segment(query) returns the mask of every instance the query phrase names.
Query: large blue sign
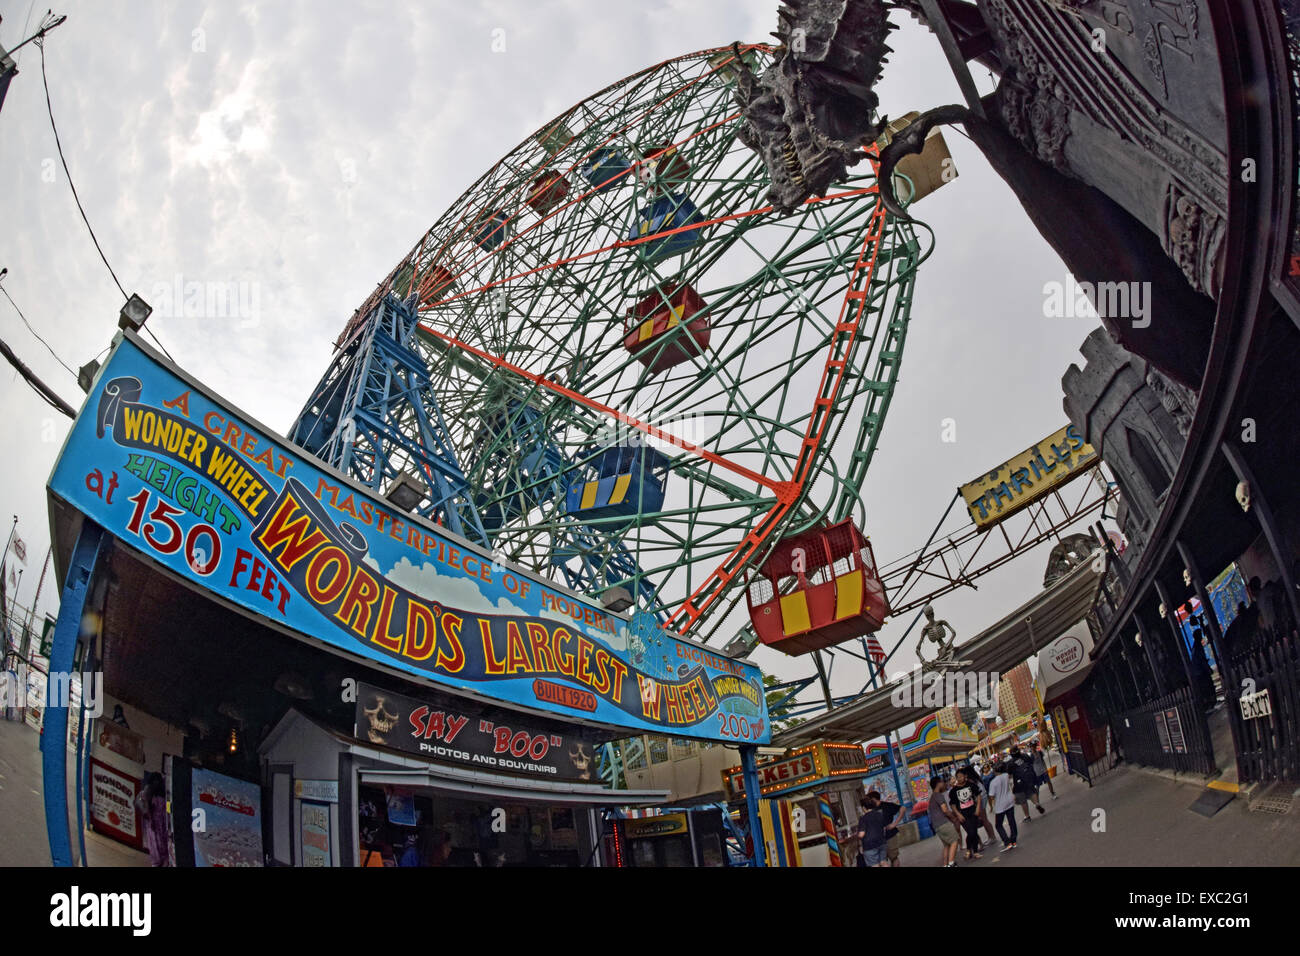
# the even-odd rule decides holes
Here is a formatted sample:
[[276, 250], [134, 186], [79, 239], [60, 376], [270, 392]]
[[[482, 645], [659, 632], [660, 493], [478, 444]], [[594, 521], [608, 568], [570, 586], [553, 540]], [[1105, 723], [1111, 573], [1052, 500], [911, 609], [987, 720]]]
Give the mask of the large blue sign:
[[127, 334], [120, 339], [75, 423], [49, 483], [50, 491], [129, 544], [199, 585], [263, 617], [336, 647], [448, 687], [484, 697], [630, 730], [739, 742], [767, 743], [771, 737], [759, 670], [665, 633], [647, 616], [617, 617], [568, 590], [496, 562], [482, 550], [420, 518], [396, 509], [211, 396]]

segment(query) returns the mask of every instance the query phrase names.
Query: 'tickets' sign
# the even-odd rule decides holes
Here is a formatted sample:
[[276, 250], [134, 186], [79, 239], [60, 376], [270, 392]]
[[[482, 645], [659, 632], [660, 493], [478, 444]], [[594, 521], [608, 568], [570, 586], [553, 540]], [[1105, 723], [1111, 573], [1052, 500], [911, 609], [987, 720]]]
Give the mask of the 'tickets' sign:
[[[769, 763], [761, 764], [757, 767], [761, 794], [766, 795], [793, 787], [804, 781], [810, 781], [823, 775], [819, 772], [816, 749], [810, 749]], [[728, 773], [731, 790], [736, 799], [745, 795], [744, 775], [741, 768], [732, 768]]]
[[356, 736], [371, 743], [411, 752], [431, 759], [463, 765], [475, 769], [596, 784], [594, 748], [588, 741], [569, 735], [542, 732], [515, 721], [509, 726], [454, 710], [439, 704], [427, 703], [361, 683], [356, 708]]
[[50, 492], [158, 562], [216, 595], [303, 635], [427, 680], [512, 704], [582, 718], [618, 729], [755, 744], [771, 741], [760, 670], [666, 633], [645, 613], [625, 622], [564, 589], [518, 569], [493, 564], [490, 554], [384, 502], [248, 420], [155, 357], [132, 334], [124, 333], [97, 379], [50, 478]]

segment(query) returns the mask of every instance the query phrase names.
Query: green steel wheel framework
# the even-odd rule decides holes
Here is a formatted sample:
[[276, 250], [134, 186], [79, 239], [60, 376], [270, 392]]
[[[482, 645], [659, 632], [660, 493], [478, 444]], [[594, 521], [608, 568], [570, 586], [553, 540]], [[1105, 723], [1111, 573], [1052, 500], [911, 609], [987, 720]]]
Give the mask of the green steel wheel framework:
[[[897, 379], [917, 268], [933, 244], [917, 237], [918, 224], [887, 217], [876, 192], [874, 148], [855, 176], [785, 217], [765, 204], [766, 176], [760, 159], [736, 137], [742, 121], [733, 94], [737, 69], [763, 68], [769, 46], [699, 51], [641, 71], [580, 102], [517, 146], [463, 194], [381, 283], [339, 342], [343, 346], [382, 297], [391, 292], [413, 304], [419, 318], [416, 340], [431, 373], [431, 387], [490, 546], [505, 559], [592, 595], [626, 587], [640, 610], [701, 641], [746, 629], [733, 613], [745, 575], [784, 534], [851, 516], [867, 527], [860, 492]], [[647, 502], [643, 484], [635, 514], [595, 517], [567, 507], [565, 489], [610, 446], [648, 444], [668, 457], [663, 502]], [[633, 353], [624, 343], [625, 318], [636, 304], [666, 297], [683, 282], [702, 299], [710, 342], [657, 372], [657, 360], [683, 345], [687, 319]], [[641, 213], [666, 196], [674, 207], [687, 197], [699, 216], [646, 230]], [[689, 249], [664, 256], [665, 244], [689, 239]]]

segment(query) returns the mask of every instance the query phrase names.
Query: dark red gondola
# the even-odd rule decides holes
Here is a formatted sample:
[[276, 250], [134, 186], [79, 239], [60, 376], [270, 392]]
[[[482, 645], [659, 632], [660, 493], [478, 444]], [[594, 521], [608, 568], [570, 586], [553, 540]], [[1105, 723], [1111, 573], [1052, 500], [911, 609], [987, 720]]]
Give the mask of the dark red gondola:
[[815, 529], [779, 541], [773, 552], [750, 580], [747, 596], [752, 623], [761, 642], [790, 655], [803, 654], [877, 631], [889, 613], [887, 596], [878, 575], [870, 543], [849, 519], [827, 528]]
[[[624, 322], [625, 347], [653, 372], [659, 372], [703, 354], [709, 346], [710, 332], [707, 316], [700, 314], [706, 303], [688, 283], [667, 283], [656, 287], [627, 312]], [[665, 336], [673, 336], [664, 342]]]
[[540, 175], [531, 184], [529, 193], [525, 201], [528, 206], [540, 215], [544, 216], [563, 202], [569, 191], [569, 184], [561, 173], [551, 170]]
[[455, 287], [454, 276], [450, 270], [440, 265], [434, 264], [419, 277], [416, 289], [421, 309], [425, 308], [452, 295]]

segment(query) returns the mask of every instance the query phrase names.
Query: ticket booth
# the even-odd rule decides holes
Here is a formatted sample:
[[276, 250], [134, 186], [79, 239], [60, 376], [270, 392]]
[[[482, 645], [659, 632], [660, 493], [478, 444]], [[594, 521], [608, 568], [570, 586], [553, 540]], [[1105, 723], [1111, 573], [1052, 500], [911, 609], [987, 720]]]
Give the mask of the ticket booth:
[[[770, 866], [844, 866], [854, 864], [847, 850], [859, 820], [859, 796], [863, 779], [879, 770], [868, 765], [867, 756], [860, 745], [846, 742], [817, 742], [758, 762], [761, 798], [760, 810]], [[746, 799], [742, 768], [736, 765], [723, 773], [725, 791], [732, 806], [742, 804]]]

